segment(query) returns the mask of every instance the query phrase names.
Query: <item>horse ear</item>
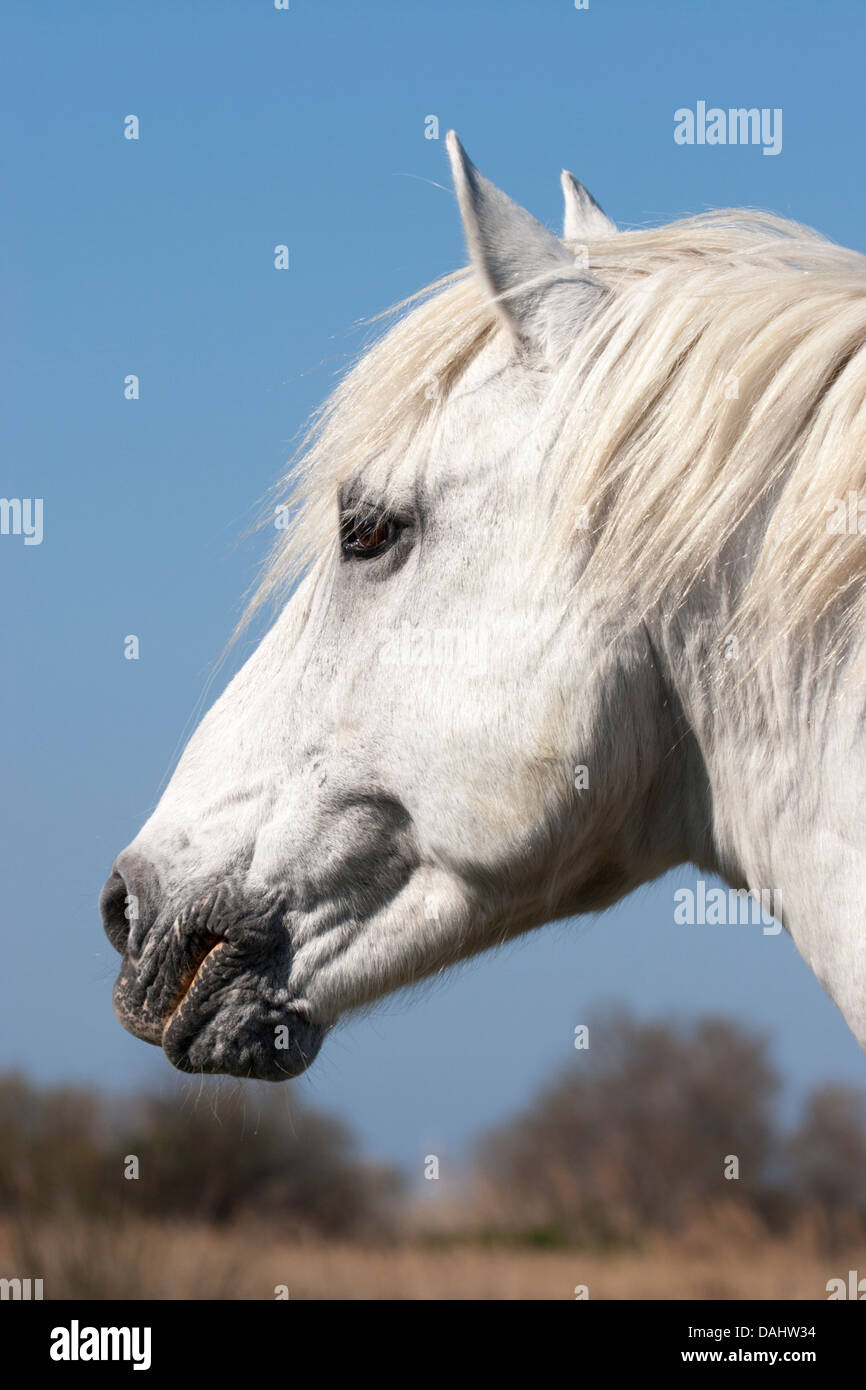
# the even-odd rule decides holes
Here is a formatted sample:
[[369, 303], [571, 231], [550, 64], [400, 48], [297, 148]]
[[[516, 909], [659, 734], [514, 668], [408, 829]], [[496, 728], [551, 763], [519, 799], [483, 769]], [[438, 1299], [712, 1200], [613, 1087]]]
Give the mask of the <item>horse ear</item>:
[[563, 239], [570, 242], [580, 242], [605, 239], [617, 233], [616, 225], [606, 215], [587, 189], [567, 170], [562, 170], [561, 183], [565, 203]]
[[573, 341], [588, 314], [606, 292], [575, 259], [562, 242], [482, 175], [465, 153], [454, 131], [449, 131], [446, 142], [470, 256], [475, 269], [500, 314], [520, 344], [556, 356]]

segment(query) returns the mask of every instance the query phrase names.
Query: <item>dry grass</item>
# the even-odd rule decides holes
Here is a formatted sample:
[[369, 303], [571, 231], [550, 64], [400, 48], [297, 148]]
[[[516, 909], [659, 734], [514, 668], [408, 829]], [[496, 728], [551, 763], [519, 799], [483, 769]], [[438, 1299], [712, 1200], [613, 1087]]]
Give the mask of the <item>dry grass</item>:
[[832, 1256], [819, 1252], [806, 1236], [783, 1242], [726, 1241], [723, 1234], [706, 1230], [678, 1243], [656, 1243], [639, 1252], [607, 1254], [577, 1250], [540, 1251], [466, 1244], [428, 1245], [418, 1242], [383, 1248], [324, 1242], [288, 1243], [263, 1230], [246, 1227], [222, 1231], [206, 1226], [181, 1226], [152, 1222], [113, 1224], [72, 1220], [0, 1228], [0, 1275], [43, 1278], [45, 1297], [95, 1299], [274, 1299], [277, 1285], [286, 1285], [293, 1300], [521, 1300], [574, 1299], [576, 1285], [588, 1285], [590, 1299], [776, 1299], [793, 1300], [826, 1299], [826, 1281], [853, 1268], [866, 1269], [866, 1252], [852, 1249]]

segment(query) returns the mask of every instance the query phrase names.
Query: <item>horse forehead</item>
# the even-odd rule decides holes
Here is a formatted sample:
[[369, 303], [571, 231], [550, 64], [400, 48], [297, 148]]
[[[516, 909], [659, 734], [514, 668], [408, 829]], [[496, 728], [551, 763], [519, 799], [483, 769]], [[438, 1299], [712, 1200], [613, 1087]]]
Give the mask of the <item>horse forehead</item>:
[[480, 457], [512, 451], [517, 443], [525, 438], [527, 421], [537, 417], [539, 401], [544, 388], [541, 375], [526, 364], [503, 335], [497, 335], [493, 342], [483, 349], [468, 367], [452, 390], [441, 417], [440, 440], [451, 446], [464, 440], [473, 445]]
[[471, 404], [473, 397], [499, 393], [507, 396], [521, 378], [527, 374], [526, 367], [510, 336], [502, 330], [493, 333], [462, 370], [452, 391], [449, 403], [455, 406]]

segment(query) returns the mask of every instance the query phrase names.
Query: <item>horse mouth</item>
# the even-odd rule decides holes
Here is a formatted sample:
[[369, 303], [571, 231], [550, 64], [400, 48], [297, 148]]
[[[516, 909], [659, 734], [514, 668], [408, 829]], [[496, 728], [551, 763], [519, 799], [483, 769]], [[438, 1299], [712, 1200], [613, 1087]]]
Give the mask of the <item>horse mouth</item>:
[[174, 1020], [190, 999], [197, 985], [202, 982], [203, 973], [208, 961], [227, 944], [224, 938], [213, 936], [206, 940], [181, 977], [175, 1002], [166, 1017], [162, 1026], [162, 1036], [163, 1038]]
[[217, 949], [225, 943], [223, 938], [210, 935], [197, 946], [191, 958], [185, 963], [175, 984], [169, 987], [164, 984], [159, 990], [157, 1000], [152, 1002], [150, 989], [143, 988], [125, 960], [114, 993], [114, 1006], [118, 1019], [127, 1030], [140, 1039], [161, 1046], [164, 1033], [201, 980], [204, 966]]
[[293, 948], [276, 915], [261, 913], [253, 918], [253, 931], [244, 918], [220, 920], [218, 933], [207, 924], [192, 925], [178, 917], [158, 933], [150, 950], [125, 954], [114, 993], [115, 1013], [125, 1029], [141, 1039], [161, 1047], [174, 1068], [189, 1073], [218, 1073], [265, 1080], [284, 1080], [299, 1074], [314, 1060], [328, 1027], [312, 1019], [307, 1001], [289, 989]]

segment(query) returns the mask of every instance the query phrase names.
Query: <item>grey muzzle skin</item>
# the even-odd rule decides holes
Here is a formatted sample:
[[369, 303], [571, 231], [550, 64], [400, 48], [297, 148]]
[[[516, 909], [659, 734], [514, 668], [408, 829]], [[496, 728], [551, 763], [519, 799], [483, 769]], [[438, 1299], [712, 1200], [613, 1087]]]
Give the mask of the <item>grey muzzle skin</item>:
[[215, 1073], [278, 1081], [298, 1075], [314, 1060], [326, 1031], [290, 1004], [286, 983], [290, 976], [293, 952], [285, 924], [286, 906], [276, 897], [252, 907], [230, 882], [199, 893], [179, 910], [160, 906], [157, 876], [140, 856], [121, 856], [102, 890], [99, 906], [107, 937], [123, 959], [114, 991], [114, 1008], [121, 1025], [140, 1039], [161, 1046], [174, 1067], [189, 1073]]

